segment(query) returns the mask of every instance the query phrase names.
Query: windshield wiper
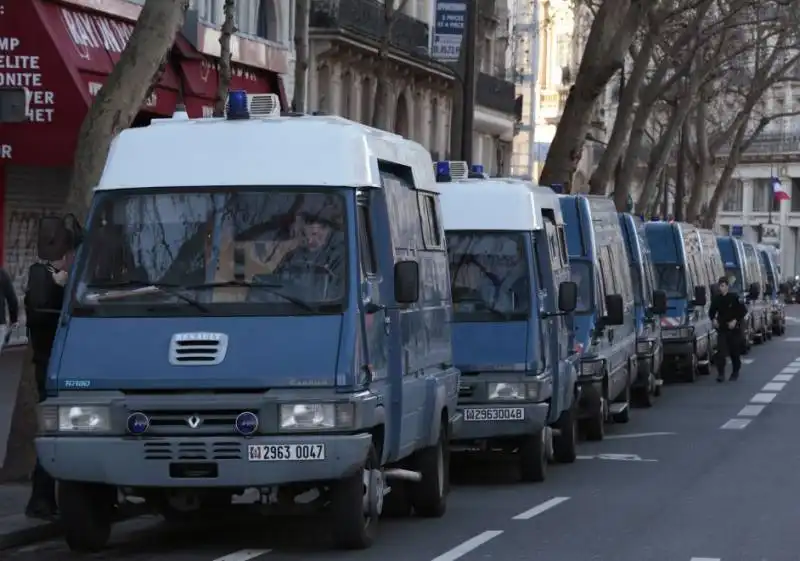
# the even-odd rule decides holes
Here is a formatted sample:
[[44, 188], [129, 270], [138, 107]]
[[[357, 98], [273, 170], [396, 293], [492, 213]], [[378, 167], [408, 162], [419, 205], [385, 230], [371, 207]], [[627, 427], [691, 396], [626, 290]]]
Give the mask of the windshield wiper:
[[285, 286], [279, 283], [257, 282], [253, 282], [241, 280], [227, 280], [229, 281], [212, 282], [186, 286], [187, 289], [221, 288], [228, 287], [239, 287], [263, 289], [267, 292], [275, 295], [309, 312], [318, 312], [316, 307], [303, 300], [280, 291], [279, 289]]
[[[102, 289], [121, 289], [114, 292], [103, 294], [93, 294], [91, 298], [97, 301], [110, 300], [118, 298], [125, 298], [131, 296], [143, 295], [161, 292], [175, 297], [189, 304], [204, 313], [210, 313], [210, 310], [204, 305], [194, 298], [183, 293], [180, 291], [188, 288], [181, 285], [172, 283], [164, 283], [135, 280], [120, 281], [90, 284], [87, 288]], [[123, 290], [128, 287], [130, 290]]]

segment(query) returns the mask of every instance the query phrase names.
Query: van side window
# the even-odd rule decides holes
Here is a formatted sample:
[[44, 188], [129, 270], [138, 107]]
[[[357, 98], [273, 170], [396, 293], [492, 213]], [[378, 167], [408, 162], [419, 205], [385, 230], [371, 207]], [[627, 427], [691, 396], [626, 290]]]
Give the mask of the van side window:
[[614, 282], [613, 265], [613, 261], [611, 255], [610, 250], [607, 246], [601, 248], [599, 252], [599, 258], [601, 281], [603, 287], [603, 291], [605, 295], [619, 294]]
[[560, 247], [561, 261], [562, 265], [567, 265], [568, 261], [568, 256], [564, 227], [565, 226], [561, 225], [557, 227], [558, 241]]
[[377, 270], [373, 243], [369, 209], [366, 204], [358, 203], [358, 226], [359, 246], [362, 270], [365, 275], [370, 276], [374, 274]]
[[[391, 216], [404, 218], [390, 220], [390, 229], [392, 237], [392, 244], [395, 248], [410, 249], [423, 248], [421, 214], [417, 198], [412, 171], [410, 167], [392, 162], [380, 160], [378, 164], [382, 184], [385, 194], [388, 211]], [[418, 219], [409, 221], [406, 217], [414, 217]]]
[[420, 217], [422, 222], [422, 230], [425, 245], [427, 249], [442, 248], [442, 243], [440, 225], [437, 212], [436, 200], [434, 195], [426, 193], [420, 193], [418, 197]]
[[611, 255], [613, 271], [615, 271], [614, 279], [615, 285], [624, 302], [632, 301], [632, 296], [633, 290], [630, 278], [629, 267], [624, 252], [623, 246], [621, 244], [608, 247]]

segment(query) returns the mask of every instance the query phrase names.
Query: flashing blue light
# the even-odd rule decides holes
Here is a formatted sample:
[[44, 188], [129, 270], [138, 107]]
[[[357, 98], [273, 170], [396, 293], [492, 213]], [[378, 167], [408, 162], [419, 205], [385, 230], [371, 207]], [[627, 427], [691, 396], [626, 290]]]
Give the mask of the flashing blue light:
[[256, 432], [259, 426], [259, 421], [257, 416], [251, 412], [247, 411], [238, 415], [235, 421], [235, 428], [238, 433], [247, 436], [251, 435]]
[[484, 166], [481, 164], [473, 164], [470, 169], [472, 173], [481, 174], [485, 173], [484, 172]]
[[232, 120], [249, 119], [248, 101], [246, 92], [242, 90], [229, 91], [228, 100], [228, 110], [227, 119]]
[[564, 185], [562, 184], [553, 184], [552, 186], [551, 184], [551, 188], [555, 193], [559, 194], [563, 194], [564, 190]]
[[135, 412], [129, 416], [126, 422], [128, 431], [132, 434], [138, 435], [142, 434], [148, 430], [150, 421], [146, 415], [140, 412]]
[[450, 161], [440, 161], [436, 163], [436, 176], [450, 176]]

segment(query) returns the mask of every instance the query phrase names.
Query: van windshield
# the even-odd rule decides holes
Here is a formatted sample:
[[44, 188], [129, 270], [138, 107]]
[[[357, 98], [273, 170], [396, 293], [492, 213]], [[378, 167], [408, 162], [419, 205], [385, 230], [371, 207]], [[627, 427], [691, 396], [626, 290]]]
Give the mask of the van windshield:
[[302, 191], [293, 189], [192, 191], [182, 189], [139, 193], [128, 191], [104, 194], [91, 218], [76, 291], [77, 305], [103, 315], [145, 315], [149, 313], [184, 315], [201, 314], [238, 315], [280, 315], [340, 313], [345, 305], [346, 279], [345, 202], [339, 193]]
[[451, 286], [455, 321], [504, 321], [521, 320], [527, 317], [530, 305], [530, 285], [524, 233], [503, 233], [452, 231], [447, 233], [447, 244], [450, 266]]
[[729, 291], [732, 292], [742, 294], [742, 275], [741, 271], [737, 268], [733, 267], [725, 267], [725, 274], [728, 279], [729, 283]]
[[683, 267], [679, 265], [662, 263], [654, 265], [655, 275], [655, 280], [657, 288], [665, 292], [668, 298], [681, 298], [686, 296], [686, 286], [685, 271]]

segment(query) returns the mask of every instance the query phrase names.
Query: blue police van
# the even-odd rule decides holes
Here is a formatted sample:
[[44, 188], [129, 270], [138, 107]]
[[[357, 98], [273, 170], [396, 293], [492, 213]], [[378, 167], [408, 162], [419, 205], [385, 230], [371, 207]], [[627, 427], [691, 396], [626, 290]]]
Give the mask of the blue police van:
[[573, 321], [576, 349], [581, 356], [578, 382], [580, 390], [579, 405], [580, 428], [588, 440], [600, 440], [604, 438], [604, 423], [610, 419], [622, 423], [628, 422], [630, 414], [631, 391], [638, 374], [637, 353], [637, 338], [633, 283], [624, 247], [624, 240], [617, 213], [612, 201], [604, 197], [580, 195], [562, 195], [560, 201], [564, 221], [572, 280], [578, 285], [578, 302]]
[[743, 242], [736, 237], [728, 236], [717, 236], [717, 243], [729, 283], [729, 291], [738, 295], [748, 308], [748, 312], [743, 323], [743, 354], [749, 353], [755, 338], [755, 320], [753, 316], [751, 302], [757, 298], [760, 292], [757, 272], [752, 268], [752, 261], [748, 261], [745, 257], [745, 250]]
[[619, 219], [625, 241], [625, 246], [633, 286], [637, 340], [638, 372], [637, 377], [632, 386], [633, 397], [637, 404], [646, 407], [653, 406], [653, 398], [660, 394], [662, 383], [660, 371], [663, 360], [660, 315], [665, 313], [667, 308], [666, 294], [661, 290], [656, 289], [651, 253], [645, 237], [643, 221], [639, 217], [635, 217], [628, 213], [620, 213]]
[[[61, 524], [71, 549], [96, 551], [106, 544], [119, 500], [138, 498], [169, 518], [231, 504], [231, 495], [254, 489], [261, 509], [283, 513], [319, 511], [325, 514], [338, 547], [364, 549], [374, 541], [385, 498], [404, 497], [419, 517], [439, 517], [445, 513], [448, 490], [449, 438], [458, 427], [457, 400], [459, 373], [453, 365], [450, 331], [452, 309], [447, 257], [431, 155], [417, 143], [334, 116], [257, 116], [247, 110], [280, 104], [232, 91], [226, 119], [188, 119], [185, 114], [122, 132], [114, 141], [89, 214], [87, 234], [74, 267], [48, 372], [48, 397], [40, 406], [40, 432], [35, 443], [42, 466], [57, 480]], [[220, 166], [195, 165], [219, 159], [219, 146], [231, 146]]]
[[782, 280], [782, 276], [779, 261], [779, 254], [777, 248], [771, 245], [758, 245], [759, 253], [766, 276], [766, 284], [764, 293], [764, 297], [770, 307], [771, 317], [771, 323], [769, 327], [771, 334], [775, 336], [779, 336], [785, 334], [786, 324], [785, 303], [781, 297], [786, 292], [787, 286]]
[[450, 162], [441, 162], [438, 176], [457, 180], [441, 185], [442, 216], [447, 238], [454, 314], [452, 331], [455, 366], [460, 370], [459, 411], [464, 418], [460, 430], [453, 435], [454, 450], [516, 454], [522, 481], [544, 481], [549, 458], [562, 462], [573, 462], [576, 457], [576, 425], [573, 406], [577, 395], [575, 357], [570, 351], [570, 333], [565, 316], [575, 309], [578, 287], [569, 280], [569, 269], [558, 197], [552, 190], [514, 179], [454, 179]]
[[661, 318], [664, 355], [663, 378], [674, 377], [693, 383], [700, 373], [708, 373], [711, 359], [712, 324], [708, 316], [710, 301], [708, 297], [708, 286], [712, 282], [703, 262], [701, 238], [696, 228], [688, 223], [650, 221], [645, 224], [645, 232], [652, 256], [657, 288], [665, 292], [668, 300], [667, 311]]
[[750, 293], [747, 299], [750, 312], [751, 330], [753, 343], [758, 344], [766, 342], [771, 326], [771, 308], [762, 296], [767, 283], [766, 274], [755, 244], [743, 240], [742, 245], [744, 252], [744, 261], [746, 266], [748, 278], [753, 279]]

